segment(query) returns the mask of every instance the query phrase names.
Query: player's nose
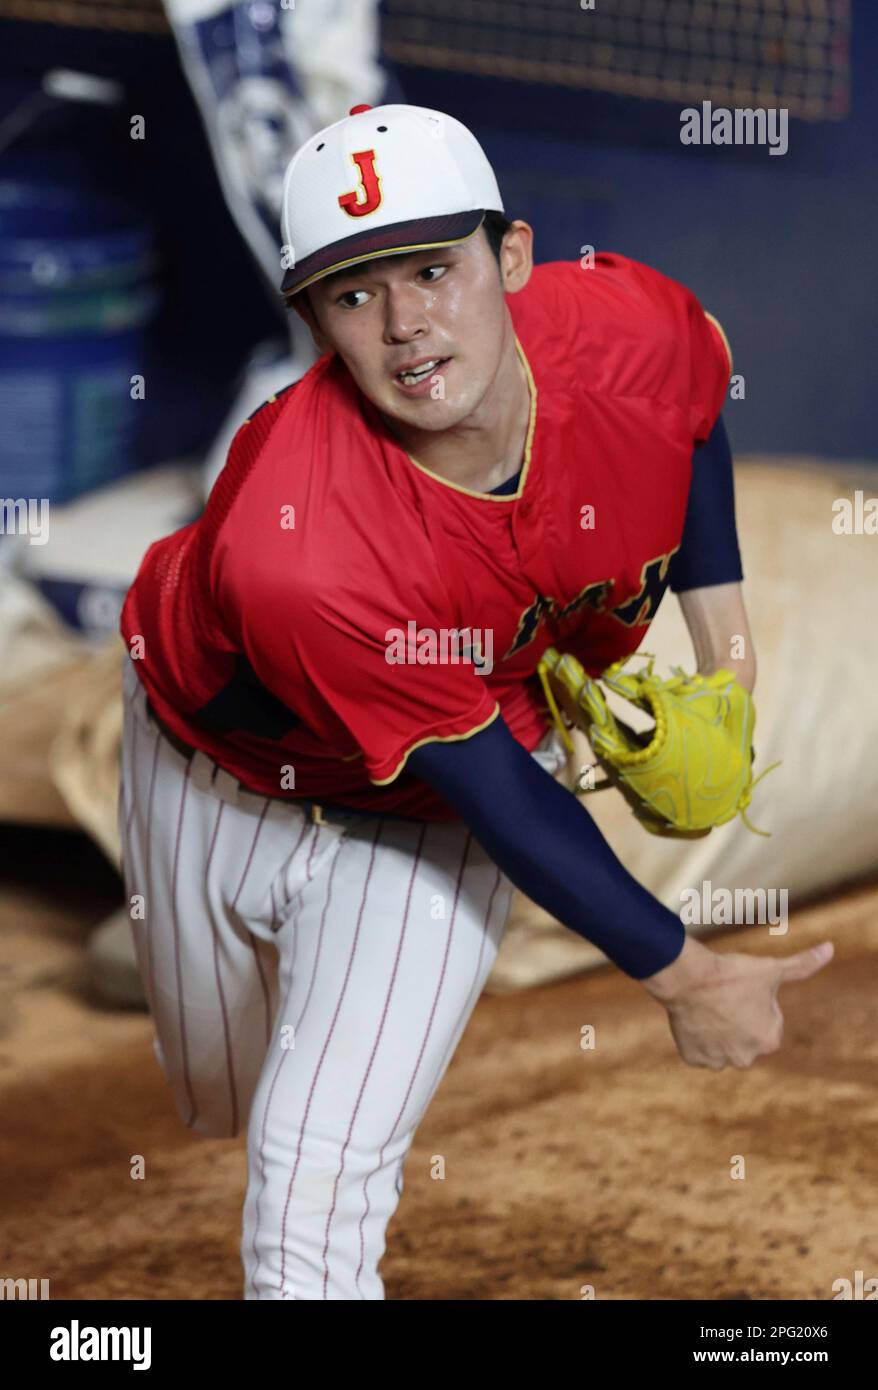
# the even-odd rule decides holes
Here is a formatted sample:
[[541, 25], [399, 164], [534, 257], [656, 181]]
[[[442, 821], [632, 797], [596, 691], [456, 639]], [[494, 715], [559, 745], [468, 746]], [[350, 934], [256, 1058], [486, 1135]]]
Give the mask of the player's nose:
[[385, 316], [384, 321], [385, 341], [390, 342], [408, 341], [430, 330], [423, 295], [415, 286], [403, 285], [387, 286], [385, 301]]

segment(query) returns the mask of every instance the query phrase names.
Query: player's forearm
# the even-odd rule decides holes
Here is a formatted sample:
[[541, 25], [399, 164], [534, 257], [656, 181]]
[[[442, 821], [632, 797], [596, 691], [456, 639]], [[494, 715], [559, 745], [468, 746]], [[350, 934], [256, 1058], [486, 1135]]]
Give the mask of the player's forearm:
[[512, 736], [501, 717], [468, 741], [425, 744], [410, 757], [409, 768], [443, 795], [456, 808], [488, 855], [518, 888], [568, 928], [592, 942], [633, 979], [644, 979], [667, 967], [681, 952], [686, 936], [679, 918], [649, 893], [621, 864], [580, 801], [550, 776]]
[[740, 684], [752, 693], [755, 684], [757, 667], [754, 645], [748, 621], [740, 583], [726, 583], [699, 588], [680, 593], [678, 597], [693, 646], [698, 671], [707, 676], [721, 667], [733, 671]]

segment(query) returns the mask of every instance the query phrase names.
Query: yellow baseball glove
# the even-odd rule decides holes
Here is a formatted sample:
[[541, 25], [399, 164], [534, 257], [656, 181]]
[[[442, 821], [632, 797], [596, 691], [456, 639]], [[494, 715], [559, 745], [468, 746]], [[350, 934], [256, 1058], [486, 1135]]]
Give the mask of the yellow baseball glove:
[[726, 668], [707, 676], [687, 674], [678, 666], [671, 677], [663, 679], [653, 674], [654, 656], [637, 674], [620, 674], [629, 657], [610, 666], [600, 679], [606, 686], [653, 716], [654, 729], [640, 734], [610, 710], [598, 681], [591, 679], [573, 656], [548, 648], [537, 667], [553, 718], [569, 751], [575, 748], [562, 715], [585, 732], [607, 778], [595, 785], [574, 787], [579, 796], [615, 785], [627, 799], [644, 828], [654, 834], [692, 838], [708, 834], [713, 827], [727, 823], [739, 813], [752, 833], [770, 835], [750, 824], [746, 814], [754, 785], [780, 763], [774, 763], [754, 780], [752, 774], [755, 709], [750, 694]]

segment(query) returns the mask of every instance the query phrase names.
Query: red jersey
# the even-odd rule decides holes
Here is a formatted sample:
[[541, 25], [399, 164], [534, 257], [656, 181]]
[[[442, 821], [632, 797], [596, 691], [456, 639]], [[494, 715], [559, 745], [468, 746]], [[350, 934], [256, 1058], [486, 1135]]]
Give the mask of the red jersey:
[[323, 356], [302, 379], [261, 406], [239, 429], [200, 519], [150, 546], [124, 604], [120, 627], [155, 711], [174, 733], [206, 754], [254, 791], [438, 820], [457, 818], [448, 803], [406, 771], [407, 756], [422, 742], [470, 737], [502, 713], [514, 737], [531, 752], [546, 733], [547, 715], [535, 666], [549, 644], [573, 653], [594, 677], [641, 644], [666, 587], [668, 566], [683, 537], [694, 445], [707, 439], [722, 408], [732, 366], [724, 334], [687, 289], [649, 267], [616, 255], [598, 254], [591, 269], [567, 261], [536, 266], [527, 287], [507, 299], [532, 398], [523, 468], [514, 494], [480, 493], [447, 481], [417, 463], [391, 434], [336, 354]]

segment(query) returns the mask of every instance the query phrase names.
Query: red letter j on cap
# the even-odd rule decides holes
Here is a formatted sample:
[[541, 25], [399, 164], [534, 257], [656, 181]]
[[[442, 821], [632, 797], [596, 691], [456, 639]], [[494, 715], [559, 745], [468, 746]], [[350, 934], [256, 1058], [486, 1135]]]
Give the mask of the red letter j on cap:
[[382, 203], [381, 180], [375, 168], [375, 150], [352, 153], [351, 157], [359, 169], [359, 183], [355, 189], [339, 196], [338, 201], [339, 205], [349, 216], [359, 217], [375, 211]]

